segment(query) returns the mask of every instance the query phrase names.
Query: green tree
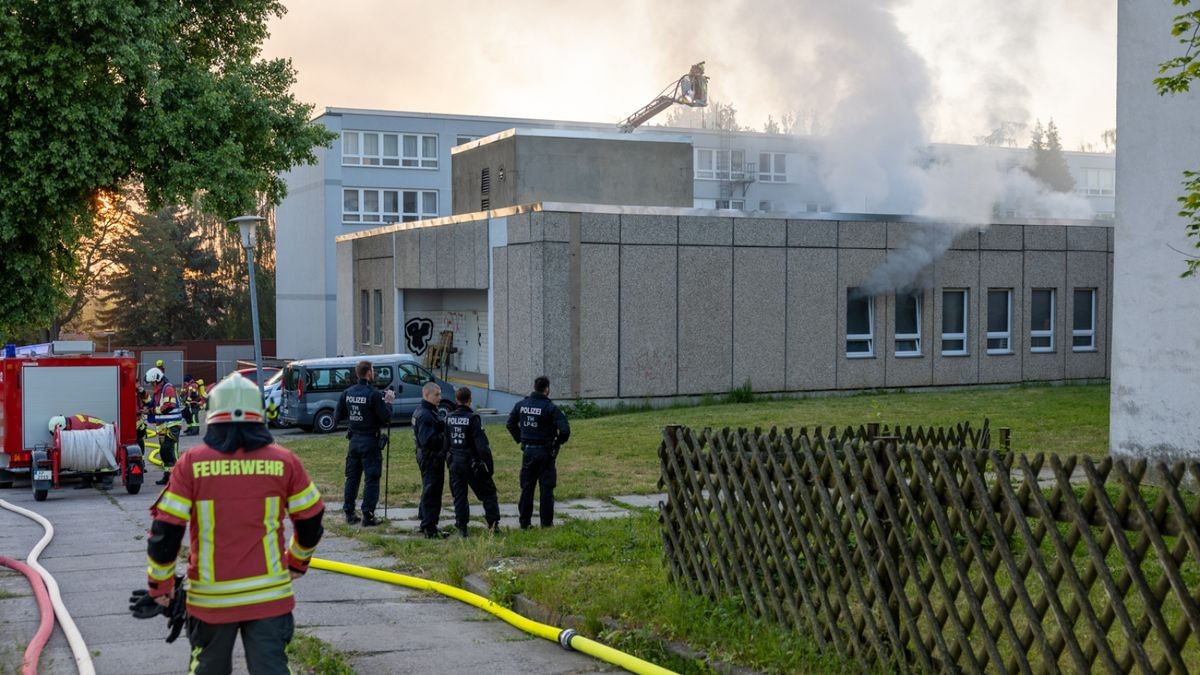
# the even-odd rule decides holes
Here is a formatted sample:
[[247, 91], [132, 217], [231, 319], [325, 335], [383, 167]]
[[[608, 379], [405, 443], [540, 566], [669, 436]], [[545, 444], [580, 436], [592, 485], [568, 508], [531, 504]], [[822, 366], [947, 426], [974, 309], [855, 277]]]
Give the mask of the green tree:
[[1058, 192], [1069, 192], [1074, 189], [1075, 183], [1063, 154], [1059, 132], [1052, 118], [1044, 129], [1039, 120], [1033, 129], [1030, 148], [1033, 153], [1033, 164], [1029, 170], [1030, 174], [1048, 188]]
[[[1192, 10], [1176, 16], [1173, 21], [1171, 33], [1185, 48], [1183, 55], [1172, 58], [1159, 65], [1160, 77], [1153, 79], [1159, 95], [1183, 93], [1190, 91], [1191, 82], [1200, 78], [1200, 10]], [[1187, 236], [1196, 239], [1195, 247], [1200, 249], [1200, 170], [1183, 172], [1184, 194], [1178, 198], [1181, 208], [1179, 215], [1185, 219]], [[1193, 276], [1200, 267], [1200, 256], [1187, 259], [1183, 277]], [[1192, 0], [1174, 0], [1174, 4], [1180, 7], [1188, 7]]]
[[198, 197], [202, 208], [223, 218], [243, 213], [264, 201], [277, 204], [286, 192], [278, 174], [296, 164], [315, 162], [313, 147], [332, 141], [333, 133], [309, 122], [311, 107], [298, 102], [288, 93], [296, 77], [289, 61], [258, 59], [268, 20], [286, 12], [279, 0], [6, 0], [0, 16], [0, 188], [0, 334], [48, 324], [66, 303], [66, 284], [77, 268], [76, 244], [91, 233], [98, 211], [98, 195], [132, 182], [143, 186], [150, 210]]
[[104, 288], [112, 305], [99, 316], [109, 330], [113, 330], [121, 342], [134, 345], [168, 345], [182, 339], [201, 339], [217, 337], [218, 326], [234, 290], [223, 286], [216, 274], [219, 261], [208, 247], [192, 213], [173, 207], [136, 218], [135, 233], [124, 240], [114, 256], [116, 271]]

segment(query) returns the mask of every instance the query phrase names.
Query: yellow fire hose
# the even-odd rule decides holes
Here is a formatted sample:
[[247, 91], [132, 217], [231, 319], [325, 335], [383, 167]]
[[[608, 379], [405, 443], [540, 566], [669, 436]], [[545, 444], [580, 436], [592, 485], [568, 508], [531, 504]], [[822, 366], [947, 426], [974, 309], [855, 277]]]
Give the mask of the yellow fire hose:
[[565, 648], [575, 650], [640, 675], [675, 675], [671, 671], [579, 635], [572, 629], [561, 629], [534, 621], [520, 615], [481, 596], [450, 585], [416, 577], [335, 561], [313, 558], [309, 567], [421, 590], [432, 591], [455, 599], [490, 613], [519, 629], [536, 636], [559, 644]]

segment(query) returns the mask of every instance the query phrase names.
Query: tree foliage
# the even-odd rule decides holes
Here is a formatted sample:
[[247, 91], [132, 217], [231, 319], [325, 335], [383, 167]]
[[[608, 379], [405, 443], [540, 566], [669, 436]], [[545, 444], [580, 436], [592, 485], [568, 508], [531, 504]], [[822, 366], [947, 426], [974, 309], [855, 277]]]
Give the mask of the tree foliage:
[[1059, 132], [1052, 118], [1044, 129], [1038, 120], [1033, 130], [1030, 147], [1033, 153], [1033, 162], [1028, 172], [1047, 187], [1058, 192], [1069, 192], [1074, 189], [1075, 183], [1063, 154]]
[[277, 174], [296, 164], [315, 162], [313, 147], [333, 139], [325, 128], [308, 123], [312, 107], [299, 103], [288, 93], [296, 77], [289, 61], [258, 59], [268, 19], [285, 13], [282, 1], [265, 0], [7, 0], [0, 14], [0, 213], [0, 334], [49, 323], [66, 301], [65, 288], [77, 269], [76, 247], [93, 230], [98, 212], [98, 195], [132, 182], [142, 185], [150, 209], [198, 199], [203, 209], [224, 219], [257, 207], [260, 197], [277, 204], [286, 191]]
[[[117, 269], [104, 288], [109, 305], [99, 315], [106, 328], [115, 332], [121, 343], [131, 345], [164, 345], [187, 339], [231, 339], [247, 337], [252, 331], [246, 261], [238, 233], [221, 220], [198, 210], [172, 207], [137, 219], [131, 236], [123, 240], [114, 257]], [[275, 336], [274, 251], [273, 221], [258, 224], [255, 260], [261, 334], [268, 338]]]
[[[1185, 93], [1190, 91], [1191, 82], [1200, 78], [1200, 10], [1192, 10], [1176, 16], [1172, 23], [1171, 33], [1185, 48], [1182, 55], [1170, 59], [1160, 64], [1160, 77], [1153, 79], [1159, 95]], [[1185, 193], [1177, 199], [1181, 206], [1179, 215], [1186, 220], [1186, 235], [1196, 240], [1194, 246], [1200, 250], [1200, 170], [1184, 172], [1183, 188]], [[1200, 257], [1192, 256], [1187, 261], [1182, 277], [1193, 276], [1200, 268]], [[1180, 7], [1188, 7], [1192, 0], [1174, 0], [1174, 4]]]

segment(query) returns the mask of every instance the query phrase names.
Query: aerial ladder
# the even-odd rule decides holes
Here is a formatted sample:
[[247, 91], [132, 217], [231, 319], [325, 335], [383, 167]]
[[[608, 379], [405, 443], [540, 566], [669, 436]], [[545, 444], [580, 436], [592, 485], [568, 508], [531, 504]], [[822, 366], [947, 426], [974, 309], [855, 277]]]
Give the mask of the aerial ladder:
[[686, 105], [690, 107], [703, 107], [707, 106], [708, 78], [704, 73], [704, 61], [693, 65], [688, 73], [664, 88], [656, 98], [619, 123], [618, 127], [621, 132], [629, 133], [661, 112], [675, 104]]

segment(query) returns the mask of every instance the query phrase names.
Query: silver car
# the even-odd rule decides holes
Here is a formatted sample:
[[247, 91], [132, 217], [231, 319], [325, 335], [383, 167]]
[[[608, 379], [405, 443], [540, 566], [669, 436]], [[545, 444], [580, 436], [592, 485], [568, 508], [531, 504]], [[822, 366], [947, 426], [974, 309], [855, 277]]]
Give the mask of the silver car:
[[375, 367], [375, 385], [380, 389], [392, 389], [395, 393], [392, 418], [393, 422], [409, 422], [412, 413], [420, 404], [422, 387], [428, 382], [436, 382], [442, 389], [442, 409], [453, 409], [454, 386], [438, 378], [418, 362], [417, 358], [409, 354], [392, 354], [367, 356], [312, 359], [292, 362], [282, 371], [279, 421], [281, 425], [295, 425], [306, 431], [331, 432], [336, 428], [335, 409], [342, 392], [357, 382], [355, 367], [360, 360], [370, 360]]

